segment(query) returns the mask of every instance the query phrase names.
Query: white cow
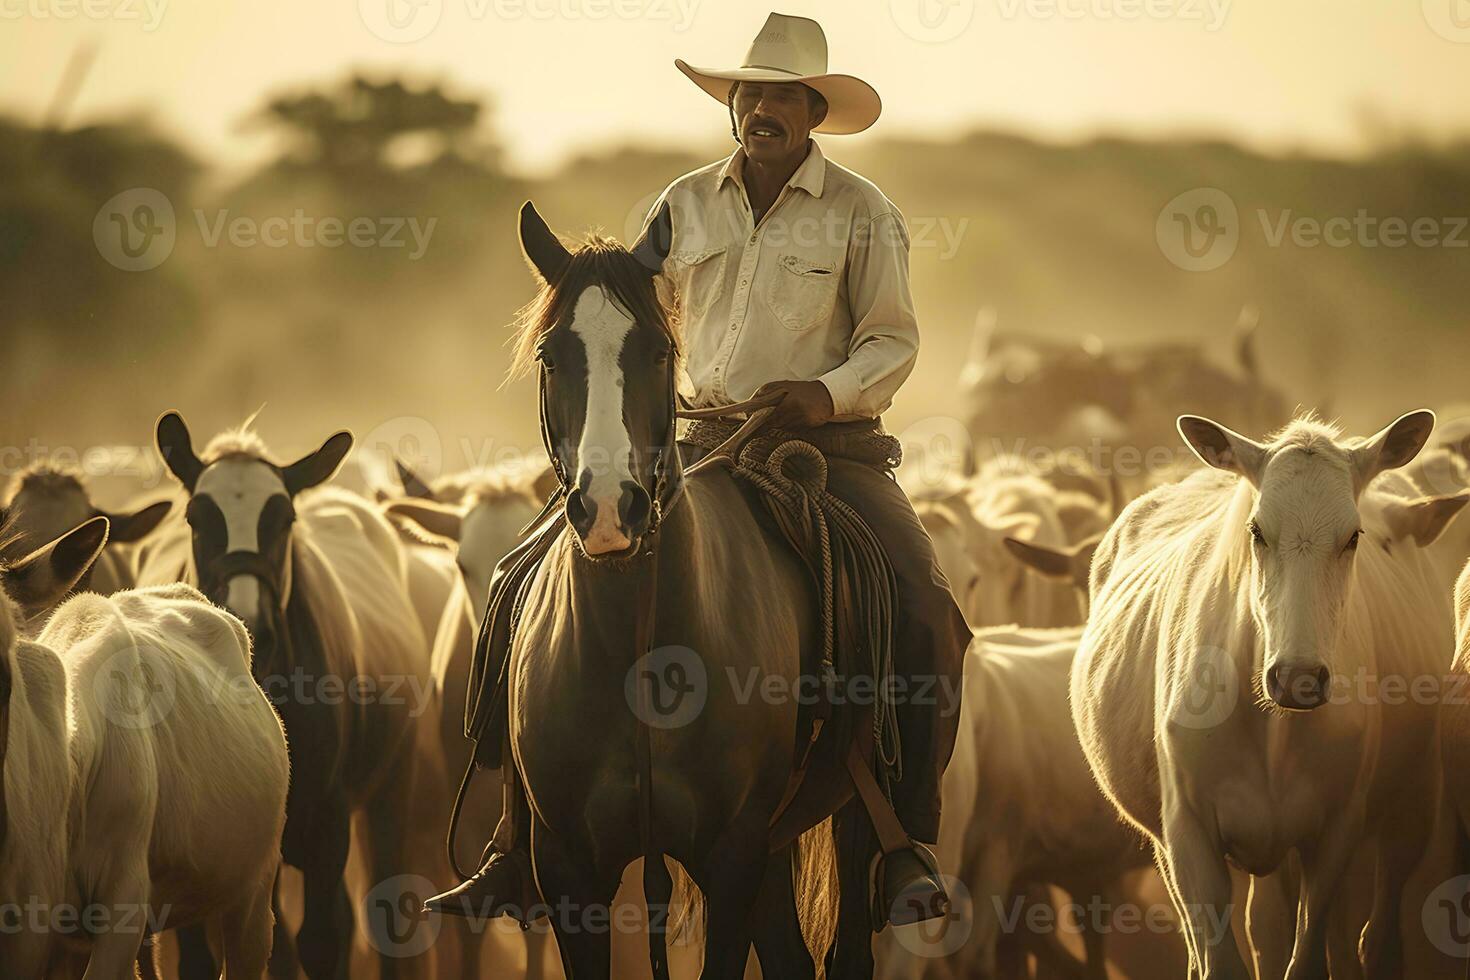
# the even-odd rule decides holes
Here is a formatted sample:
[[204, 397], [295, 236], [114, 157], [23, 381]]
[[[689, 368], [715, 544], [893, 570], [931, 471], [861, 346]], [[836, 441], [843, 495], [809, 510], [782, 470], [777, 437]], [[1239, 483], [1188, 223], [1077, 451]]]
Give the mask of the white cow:
[[[999, 948], [1023, 939], [1012, 930], [1026, 928], [1023, 914], [1015, 926], [1006, 922], [1023, 908], [1023, 894], [1037, 886], [1057, 885], [1085, 906], [1098, 896], [1115, 897], [1124, 873], [1149, 866], [1152, 857], [1141, 834], [1121, 821], [1094, 781], [1079, 744], [1067, 704], [1068, 680], [1082, 629], [1006, 629], [979, 630], [967, 654], [961, 724], [954, 753], [944, 779], [944, 818], [937, 855], [941, 866], [962, 880], [970, 897], [970, 937], [946, 959], [932, 959], [919, 952], [906, 956], [896, 949], [885, 959], [884, 978], [989, 978], [1006, 975], [996, 962]], [[1089, 977], [1105, 977], [1102, 932], [1085, 930]]]
[[1008, 550], [1004, 542], [1009, 537], [1050, 547], [1063, 547], [1068, 543], [1066, 531], [1057, 509], [1057, 491], [1036, 476], [987, 470], [946, 497], [916, 501], [915, 509], [935, 545], [937, 555], [966, 620], [975, 628], [1014, 624], [1037, 627], [1073, 626], [1080, 622], [1076, 601], [1069, 586], [1030, 575]]
[[[1150, 492], [1129, 505], [1102, 542], [1092, 565], [1092, 611], [1071, 676], [1071, 698], [1079, 735], [1095, 776], [1120, 812], [1153, 838], [1176, 905], [1188, 922], [1193, 975], [1214, 979], [1249, 977], [1230, 924], [1231, 880], [1227, 860], [1258, 876], [1272, 874], [1295, 852], [1303, 876], [1290, 978], [1326, 977], [1329, 912], [1353, 857], [1366, 851], [1377, 859], [1377, 888], [1363, 950], [1369, 976], [1400, 976], [1399, 899], [1429, 836], [1438, 789], [1433, 699], [1389, 698], [1373, 682], [1437, 678], [1447, 669], [1451, 638], [1450, 606], [1422, 549], [1394, 537], [1383, 511], [1414, 499], [1412, 483], [1373, 478], [1412, 460], [1430, 436], [1434, 415], [1423, 411], [1405, 415], [1368, 440], [1343, 441], [1336, 428], [1300, 419], [1263, 444], [1200, 417], [1181, 417], [1179, 432], [1210, 469]], [[1355, 973], [1355, 922], [1334, 934], [1334, 971]]]
[[[202, 923], [229, 977], [260, 977], [272, 946], [271, 892], [277, 869], [289, 774], [286, 742], [278, 715], [253, 682], [249, 639], [242, 623], [184, 584], [122, 592], [108, 598], [84, 593], [57, 607], [33, 642], [22, 638], [22, 619], [74, 585], [105, 543], [107, 521], [98, 517], [0, 573], [7, 597], [0, 597], [0, 637], [9, 696], [4, 761], [6, 827], [1, 900], [7, 904], [37, 902], [41, 917], [0, 938], [8, 975], [37, 977], [63, 938], [92, 978], [131, 978], [145, 931]], [[58, 912], [99, 925], [83, 936]]]

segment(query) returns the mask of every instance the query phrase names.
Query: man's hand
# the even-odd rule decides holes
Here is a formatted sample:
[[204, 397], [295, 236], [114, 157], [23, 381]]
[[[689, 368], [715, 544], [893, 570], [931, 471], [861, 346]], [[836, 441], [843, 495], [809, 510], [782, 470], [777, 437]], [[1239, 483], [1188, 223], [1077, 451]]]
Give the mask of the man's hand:
[[769, 422], [773, 426], [790, 429], [798, 429], [815, 427], [831, 420], [835, 412], [830, 393], [821, 381], [783, 381], [764, 384], [755, 393], [755, 397], [778, 392], [784, 393], [784, 397], [775, 408]]

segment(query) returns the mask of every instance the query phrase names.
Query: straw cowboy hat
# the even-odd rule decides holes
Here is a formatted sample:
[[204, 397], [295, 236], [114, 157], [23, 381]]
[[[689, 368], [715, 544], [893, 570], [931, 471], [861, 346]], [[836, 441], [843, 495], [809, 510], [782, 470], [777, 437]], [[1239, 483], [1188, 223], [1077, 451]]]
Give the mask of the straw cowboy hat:
[[750, 47], [741, 67], [732, 69], [697, 68], [678, 58], [674, 64], [698, 86], [722, 104], [726, 103], [732, 83], [741, 81], [762, 82], [799, 82], [819, 92], [828, 103], [828, 114], [814, 132], [833, 134], [852, 134], [868, 129], [881, 113], [881, 100], [871, 85], [854, 76], [827, 73], [828, 48], [821, 25], [808, 18], [771, 13]]

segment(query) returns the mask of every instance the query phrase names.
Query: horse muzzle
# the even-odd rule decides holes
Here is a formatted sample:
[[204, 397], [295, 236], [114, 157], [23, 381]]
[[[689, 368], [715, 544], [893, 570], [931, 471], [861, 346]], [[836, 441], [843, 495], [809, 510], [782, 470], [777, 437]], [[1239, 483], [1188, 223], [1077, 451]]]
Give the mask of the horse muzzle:
[[1268, 666], [1265, 672], [1265, 692], [1272, 702], [1280, 707], [1296, 711], [1308, 711], [1320, 707], [1328, 701], [1331, 678], [1329, 667], [1319, 661], [1304, 661], [1295, 663], [1278, 663]]
[[652, 498], [642, 486], [630, 479], [620, 483], [616, 497], [605, 495], [595, 496], [580, 488], [570, 491], [566, 503], [566, 514], [587, 555], [592, 557], [615, 556], [633, 552], [650, 529], [653, 511]]

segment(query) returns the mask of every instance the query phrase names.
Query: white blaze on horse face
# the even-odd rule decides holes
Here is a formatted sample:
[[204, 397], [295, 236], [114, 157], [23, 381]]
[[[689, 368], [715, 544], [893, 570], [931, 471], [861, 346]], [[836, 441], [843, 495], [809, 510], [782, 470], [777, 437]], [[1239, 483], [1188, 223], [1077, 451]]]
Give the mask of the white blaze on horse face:
[[[276, 496], [288, 496], [287, 490], [276, 470], [259, 460], [240, 458], [220, 460], [206, 468], [195, 487], [195, 495], [209, 497], [223, 514], [226, 528], [225, 553], [237, 551], [259, 552], [263, 544], [258, 539], [260, 517], [268, 501]], [[241, 575], [230, 579], [226, 601], [227, 608], [248, 624], [258, 622], [262, 614], [259, 583], [253, 576]]]
[[1264, 470], [1254, 516], [1266, 544], [1252, 542], [1254, 603], [1265, 634], [1264, 670], [1277, 667], [1292, 674], [1333, 668], [1352, 574], [1353, 549], [1345, 547], [1361, 524], [1347, 454], [1329, 445], [1312, 450], [1292, 446], [1273, 455]]
[[620, 521], [619, 506], [625, 483], [632, 482], [631, 465], [632, 447], [623, 412], [625, 382], [619, 357], [636, 321], [607, 296], [601, 286], [589, 286], [576, 301], [570, 330], [581, 339], [585, 347], [587, 370], [586, 416], [578, 449], [577, 480], [589, 505], [595, 506], [594, 522], [583, 544], [589, 554], [602, 554], [626, 550], [632, 544]]

